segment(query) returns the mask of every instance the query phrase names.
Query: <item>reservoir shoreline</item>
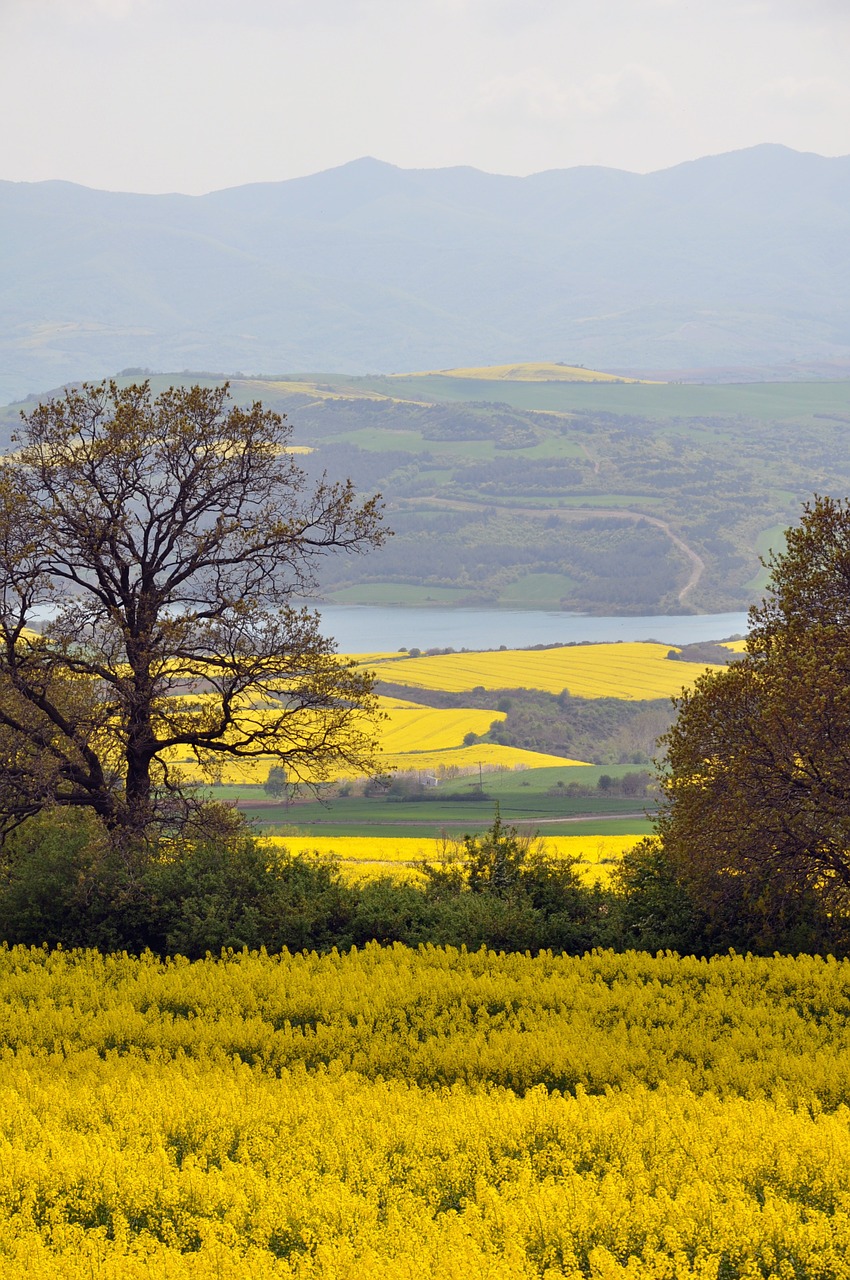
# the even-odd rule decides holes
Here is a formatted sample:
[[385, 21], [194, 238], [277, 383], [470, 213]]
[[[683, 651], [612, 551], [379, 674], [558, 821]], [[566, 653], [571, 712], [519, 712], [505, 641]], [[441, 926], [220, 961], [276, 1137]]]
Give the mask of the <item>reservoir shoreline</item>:
[[341, 653], [395, 652], [404, 649], [446, 648], [476, 650], [507, 648], [526, 648], [538, 645], [640, 641], [652, 640], [673, 646], [724, 639], [747, 634], [747, 614], [743, 612], [701, 615], [670, 615], [602, 617], [551, 611], [320, 604], [305, 600], [306, 606], [320, 613], [322, 633], [334, 638]]

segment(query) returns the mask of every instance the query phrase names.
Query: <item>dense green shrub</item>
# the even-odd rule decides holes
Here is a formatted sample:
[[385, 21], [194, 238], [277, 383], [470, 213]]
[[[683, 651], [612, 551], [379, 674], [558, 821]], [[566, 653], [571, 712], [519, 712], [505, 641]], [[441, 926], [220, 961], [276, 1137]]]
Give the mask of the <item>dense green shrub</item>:
[[0, 938], [12, 943], [91, 946], [106, 950], [124, 949], [139, 950], [147, 944], [152, 924], [149, 899], [144, 886], [115, 851], [103, 827], [92, 813], [83, 810], [51, 809], [27, 819], [4, 840], [0, 864]]
[[209, 807], [192, 838], [161, 846], [143, 867], [124, 864], [92, 814], [53, 809], [28, 820], [6, 839], [0, 861], [0, 940], [15, 943], [181, 954], [194, 958], [226, 948], [302, 951], [362, 946], [369, 942], [448, 945], [511, 951], [582, 953], [597, 947], [716, 955], [727, 950], [848, 953], [848, 941], [837, 921], [827, 916], [810, 895], [778, 895], [774, 887], [733, 876], [721, 910], [707, 911], [677, 874], [658, 840], [646, 839], [625, 857], [609, 888], [587, 887], [570, 862], [552, 858], [498, 817], [487, 833], [468, 837], [438, 865], [429, 865], [424, 887], [388, 877], [356, 885], [345, 884], [334, 859], [292, 854], [265, 844], [231, 811]]
[[266, 847], [246, 828], [236, 826], [229, 834], [182, 843], [179, 849], [150, 868], [146, 884], [155, 907], [159, 934], [148, 941], [154, 951], [198, 957], [227, 948], [301, 951], [330, 949], [347, 927], [352, 911], [351, 893], [343, 886], [333, 862]]
[[26, 821], [8, 838], [3, 848], [0, 881], [0, 938], [11, 943], [91, 946], [106, 950], [153, 951], [198, 957], [224, 948], [325, 949], [335, 944], [346, 928], [354, 906], [352, 893], [343, 886], [333, 862], [293, 855], [264, 846], [236, 816], [211, 809], [195, 834], [171, 845], [165, 841], [143, 867], [126, 865], [116, 853], [98, 821], [92, 814], [53, 809]]

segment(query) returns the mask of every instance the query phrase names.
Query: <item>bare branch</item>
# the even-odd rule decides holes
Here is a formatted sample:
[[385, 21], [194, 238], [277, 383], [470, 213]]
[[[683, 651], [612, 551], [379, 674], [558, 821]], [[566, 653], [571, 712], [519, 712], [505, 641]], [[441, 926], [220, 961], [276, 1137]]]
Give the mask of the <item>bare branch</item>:
[[[206, 769], [222, 758], [274, 757], [296, 776], [322, 776], [341, 765], [369, 770], [374, 752], [372, 679], [339, 660], [309, 611], [291, 609], [289, 601], [312, 588], [317, 558], [332, 551], [363, 552], [384, 540], [378, 496], [359, 504], [351, 484], [309, 486], [288, 446], [290, 430], [284, 419], [256, 403], [246, 408], [231, 405], [227, 388], [173, 387], [154, 399], [147, 384], [123, 388], [107, 383], [70, 390], [25, 415], [20, 449], [0, 466], [0, 825], [48, 803], [88, 805], [121, 835], [134, 838], [175, 810], [174, 797], [187, 799], [172, 758], [175, 749], [189, 750]], [[53, 612], [38, 638], [29, 630], [46, 608]]]

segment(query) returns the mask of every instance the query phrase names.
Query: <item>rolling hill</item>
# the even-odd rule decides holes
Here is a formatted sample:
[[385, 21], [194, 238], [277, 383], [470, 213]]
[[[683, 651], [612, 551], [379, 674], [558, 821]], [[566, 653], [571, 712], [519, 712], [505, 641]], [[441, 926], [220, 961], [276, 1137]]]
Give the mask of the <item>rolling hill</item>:
[[[557, 376], [540, 380], [543, 362], [512, 366], [509, 380], [497, 366], [374, 377], [323, 374], [232, 381], [231, 393], [241, 404], [258, 399], [291, 417], [300, 464], [315, 479], [352, 480], [362, 493], [382, 491], [395, 537], [368, 557], [330, 559], [321, 570], [323, 598], [339, 604], [391, 604], [554, 609], [597, 614], [721, 612], [746, 608], [764, 587], [765, 571], [758, 561], [780, 542], [811, 493], [850, 494], [847, 430], [850, 423], [850, 379], [707, 386], [608, 381], [594, 371], [557, 366]], [[7, 446], [29, 404], [0, 409], [0, 449]], [[155, 393], [173, 382], [222, 381], [211, 376], [171, 374], [150, 378]]]

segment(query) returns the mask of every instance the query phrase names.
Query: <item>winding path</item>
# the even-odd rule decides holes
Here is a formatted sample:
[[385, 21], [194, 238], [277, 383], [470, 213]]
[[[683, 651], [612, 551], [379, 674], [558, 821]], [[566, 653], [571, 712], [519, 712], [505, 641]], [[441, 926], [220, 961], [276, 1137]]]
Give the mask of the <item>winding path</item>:
[[459, 499], [443, 498], [436, 494], [407, 499], [405, 505], [435, 504], [447, 508], [465, 510], [478, 510], [486, 506], [509, 513], [518, 513], [544, 518], [556, 513], [560, 518], [579, 519], [589, 516], [629, 518], [635, 522], [644, 521], [661, 529], [677, 549], [685, 556], [691, 567], [688, 579], [677, 595], [678, 603], [684, 603], [685, 597], [691, 593], [699, 582], [705, 570], [705, 563], [699, 554], [675, 533], [667, 521], [644, 512], [626, 508], [584, 506], [567, 508], [559, 507], [544, 508], [479, 502], [469, 499]]

